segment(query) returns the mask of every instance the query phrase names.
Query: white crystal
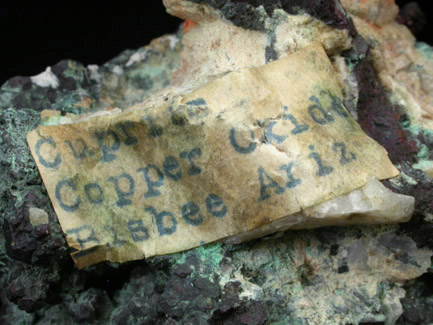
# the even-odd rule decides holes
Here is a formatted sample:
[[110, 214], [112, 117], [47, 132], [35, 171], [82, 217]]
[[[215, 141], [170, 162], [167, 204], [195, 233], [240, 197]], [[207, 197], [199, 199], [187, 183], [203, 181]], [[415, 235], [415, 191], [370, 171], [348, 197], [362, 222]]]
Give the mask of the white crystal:
[[146, 59], [147, 57], [147, 52], [145, 49], [144, 51], [140, 51], [135, 53], [131, 55], [128, 61], [125, 66], [128, 67], [132, 66], [135, 63], [140, 62]]
[[30, 208], [29, 209], [29, 217], [30, 221], [34, 227], [40, 225], [49, 223], [49, 218], [48, 214], [45, 210], [37, 208], [32, 207]]
[[121, 66], [117, 65], [115, 67], [114, 65], [113, 72], [113, 73], [119, 76], [121, 76], [124, 72]]
[[102, 77], [99, 73], [98, 70], [99, 70], [99, 66], [95, 64], [90, 64], [92, 65], [88, 65], [87, 67], [90, 73], [90, 79], [97, 81], [95, 82], [100, 82]]
[[55, 89], [59, 86], [59, 81], [55, 74], [52, 72], [50, 67], [47, 67], [45, 71], [35, 76], [31, 77], [31, 81], [37, 85], [41, 87], [51, 87]]

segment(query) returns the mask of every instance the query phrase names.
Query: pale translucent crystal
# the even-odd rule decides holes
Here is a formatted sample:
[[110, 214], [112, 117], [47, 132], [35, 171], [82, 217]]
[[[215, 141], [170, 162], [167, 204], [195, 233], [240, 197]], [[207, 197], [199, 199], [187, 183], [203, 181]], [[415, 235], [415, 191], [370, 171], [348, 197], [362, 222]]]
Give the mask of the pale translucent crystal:
[[395, 193], [388, 189], [378, 180], [374, 177], [371, 177], [366, 185], [345, 195], [343, 195], [292, 215], [280, 219], [249, 232], [234, 236], [224, 239], [227, 244], [234, 244], [276, 232], [291, 229], [298, 229], [313, 228], [327, 226], [361, 224], [385, 224], [405, 222], [409, 220], [414, 211], [415, 198], [408, 196]]

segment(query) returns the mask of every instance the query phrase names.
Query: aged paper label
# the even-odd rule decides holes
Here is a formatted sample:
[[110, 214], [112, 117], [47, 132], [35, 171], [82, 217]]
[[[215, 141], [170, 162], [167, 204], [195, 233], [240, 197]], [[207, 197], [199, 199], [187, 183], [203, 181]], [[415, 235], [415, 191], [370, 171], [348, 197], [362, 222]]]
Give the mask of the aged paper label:
[[363, 186], [371, 174], [382, 180], [399, 174], [389, 160], [386, 151], [364, 133], [342, 104], [342, 95], [331, 64], [322, 47], [317, 43], [287, 57], [258, 68], [244, 69], [229, 73], [190, 93], [169, 98], [159, 107], [138, 108], [128, 112], [97, 116], [75, 123], [51, 126], [41, 126], [27, 135], [28, 142], [70, 246], [76, 250], [71, 256], [80, 268], [105, 260], [119, 262], [176, 252], [245, 232], [324, 201], [329, 200]]

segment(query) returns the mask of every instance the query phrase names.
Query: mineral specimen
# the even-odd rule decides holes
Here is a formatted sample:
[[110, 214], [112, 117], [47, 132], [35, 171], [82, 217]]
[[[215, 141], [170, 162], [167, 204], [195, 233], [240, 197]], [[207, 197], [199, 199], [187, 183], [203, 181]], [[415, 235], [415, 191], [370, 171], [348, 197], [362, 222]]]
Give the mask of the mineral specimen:
[[[371, 175], [381, 179], [397, 176], [398, 172], [391, 164], [383, 148], [366, 136], [342, 105], [340, 88], [334, 76], [332, 67], [321, 45], [315, 43], [296, 53], [258, 68], [245, 69], [227, 74], [191, 92], [191, 85], [183, 86], [188, 92], [165, 88], [163, 96], [157, 95], [123, 113], [118, 110], [103, 111], [79, 118], [71, 115], [63, 118], [50, 110], [45, 125], [28, 134], [29, 144], [70, 246], [78, 250], [72, 256], [80, 268], [105, 260], [119, 262], [175, 252], [231, 236], [243, 239], [242, 233], [252, 231], [258, 236], [263, 225], [269, 233], [273, 222], [296, 228], [363, 223], [387, 223], [407, 221], [413, 213], [414, 199], [374, 189], [373, 183], [364, 190], [376, 201], [375, 210], [355, 209], [352, 213], [342, 208], [327, 212], [323, 207], [316, 210], [321, 217], [309, 217], [308, 208], [364, 186]], [[370, 205], [361, 195], [353, 194], [359, 199], [358, 206]], [[305, 209], [304, 219], [298, 216], [280, 219]]]
[[[432, 140], [430, 118], [432, 48], [416, 42], [406, 27], [395, 22], [398, 9], [393, 0], [355, 1], [264, 1], [172, 0], [165, 2], [169, 11], [189, 20], [183, 33], [163, 37], [136, 51], [127, 51], [101, 67], [91, 66], [87, 68], [75, 62], [63, 61], [36, 78], [16, 77], [5, 83], [0, 90], [1, 181], [0, 190], [3, 233], [0, 243], [6, 243], [7, 251], [0, 251], [0, 279], [6, 291], [0, 293], [0, 323], [11, 324], [95, 322], [116, 324], [135, 323], [226, 323], [260, 324], [269, 323], [325, 324], [392, 323], [406, 324], [431, 323], [431, 285], [433, 183], [430, 177]], [[399, 193], [415, 197], [414, 215], [409, 222], [398, 225], [372, 225], [289, 231], [237, 245], [209, 244], [181, 253], [121, 264], [103, 263], [78, 271], [71, 262], [60, 228], [23, 136], [39, 124], [39, 112], [43, 109], [62, 111], [60, 120], [69, 116], [103, 110], [111, 106], [123, 109], [147, 99], [168, 86], [181, 88], [192, 80], [205, 83], [232, 70], [261, 66], [299, 51], [317, 40], [321, 41], [335, 70], [344, 105], [366, 133], [384, 147], [401, 174], [397, 178], [380, 182], [395, 194], [389, 192], [373, 178], [365, 187], [347, 195], [349, 201], [336, 198], [342, 215], [351, 214], [356, 219], [356, 211], [366, 212], [364, 219], [382, 202], [368, 198], [372, 189], [395, 198], [383, 200], [386, 205], [400, 200]], [[329, 202], [303, 214], [318, 221], [324, 212], [329, 216], [335, 212]], [[357, 202], [361, 195], [365, 206], [350, 206], [349, 202]], [[48, 120], [54, 121], [56, 114], [48, 114]], [[9, 300], [28, 313], [19, 311]]]

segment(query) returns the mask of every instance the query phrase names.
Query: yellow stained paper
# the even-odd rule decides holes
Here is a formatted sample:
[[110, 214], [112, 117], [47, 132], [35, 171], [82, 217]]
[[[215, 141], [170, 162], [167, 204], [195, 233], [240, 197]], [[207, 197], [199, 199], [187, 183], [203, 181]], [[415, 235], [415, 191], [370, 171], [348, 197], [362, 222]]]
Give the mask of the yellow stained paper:
[[399, 173], [389, 160], [386, 151], [364, 133], [342, 104], [342, 95], [331, 64], [321, 45], [317, 43], [287, 57], [258, 68], [251, 68], [229, 73], [190, 93], [169, 98], [159, 107], [137, 108], [128, 112], [95, 116], [75, 123], [51, 126], [41, 126], [27, 135], [28, 142], [70, 246], [77, 250], [71, 255], [79, 268], [105, 260], [120, 262], [176, 252], [245, 232], [359, 188], [373, 175], [380, 179], [394, 177]]

